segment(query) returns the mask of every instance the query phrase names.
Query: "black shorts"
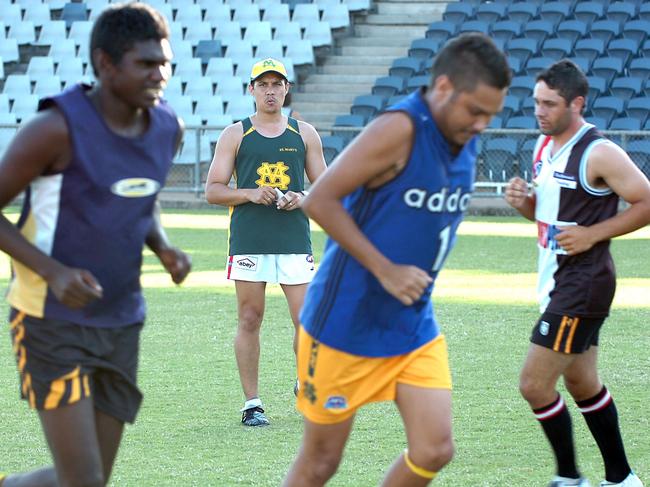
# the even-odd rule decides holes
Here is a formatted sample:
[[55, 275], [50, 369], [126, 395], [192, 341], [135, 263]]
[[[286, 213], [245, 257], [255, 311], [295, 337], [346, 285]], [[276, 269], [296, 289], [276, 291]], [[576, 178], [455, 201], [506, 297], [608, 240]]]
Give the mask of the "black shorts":
[[582, 353], [589, 349], [589, 347], [598, 345], [599, 331], [606, 318], [589, 318], [573, 317], [546, 312], [544, 312], [533, 329], [531, 338], [531, 342], [557, 352], [569, 354]]
[[92, 397], [95, 408], [121, 421], [130, 423], [134, 421], [142, 400], [142, 395], [136, 384], [140, 333], [143, 325], [139, 323], [117, 328], [100, 328], [76, 325], [67, 321], [36, 318], [12, 309], [11, 314], [11, 335], [20, 377], [21, 397], [29, 402], [30, 407], [40, 410], [53, 409], [74, 403], [86, 397]]

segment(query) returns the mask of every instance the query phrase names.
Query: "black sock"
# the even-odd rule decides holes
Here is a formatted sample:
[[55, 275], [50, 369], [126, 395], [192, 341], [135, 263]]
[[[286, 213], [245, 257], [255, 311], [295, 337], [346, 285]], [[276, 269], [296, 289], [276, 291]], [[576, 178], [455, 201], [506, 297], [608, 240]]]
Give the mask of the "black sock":
[[532, 410], [535, 416], [539, 421], [555, 454], [557, 466], [557, 475], [569, 478], [579, 478], [580, 476], [576, 464], [571, 419], [568, 411], [562, 398], [559, 394], [557, 399], [550, 404], [541, 408]]
[[576, 402], [601, 452], [605, 466], [606, 481], [620, 483], [630, 474], [631, 470], [627, 460], [619, 426], [617, 410], [609, 392], [604, 385], [602, 389], [595, 397], [582, 401]]

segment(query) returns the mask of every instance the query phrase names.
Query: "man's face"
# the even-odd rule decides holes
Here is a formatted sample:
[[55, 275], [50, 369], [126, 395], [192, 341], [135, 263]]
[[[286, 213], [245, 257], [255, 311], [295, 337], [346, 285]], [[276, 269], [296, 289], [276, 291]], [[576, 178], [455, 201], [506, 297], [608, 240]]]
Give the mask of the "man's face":
[[135, 42], [132, 49], [124, 53], [120, 62], [110, 68], [113, 91], [117, 93], [119, 97], [136, 107], [143, 108], [156, 105], [159, 101], [163, 91], [171, 74], [171, 63], [172, 53], [170, 45], [167, 39], [153, 40]]
[[507, 90], [493, 87], [479, 81], [473, 91], [460, 91], [456, 90], [450, 80], [444, 76], [436, 80], [436, 90], [438, 94], [436, 110], [439, 114], [436, 121], [445, 137], [452, 145], [462, 146], [468, 142], [471, 138], [480, 133], [488, 126], [492, 117], [501, 111]]
[[281, 75], [270, 72], [258, 77], [254, 82], [249, 85], [249, 91], [254, 96], [257, 109], [260, 112], [270, 113], [279, 112], [283, 106], [284, 100], [289, 89], [289, 85]]
[[560, 134], [566, 131], [571, 123], [574, 113], [572, 104], [567, 104], [566, 100], [560, 96], [559, 92], [550, 88], [544, 81], [538, 81], [535, 86], [533, 94], [535, 102], [535, 114], [540, 130], [543, 134], [552, 136]]

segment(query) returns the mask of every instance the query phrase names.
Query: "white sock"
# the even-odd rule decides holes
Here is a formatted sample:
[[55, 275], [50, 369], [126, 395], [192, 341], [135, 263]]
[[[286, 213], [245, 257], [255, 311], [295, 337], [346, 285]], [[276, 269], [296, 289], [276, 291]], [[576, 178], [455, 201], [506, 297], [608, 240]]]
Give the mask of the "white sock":
[[242, 412], [248, 409], [250, 409], [256, 407], [261, 407], [262, 403], [259, 397], [256, 397], [249, 400], [245, 401], [244, 407], [242, 408]]

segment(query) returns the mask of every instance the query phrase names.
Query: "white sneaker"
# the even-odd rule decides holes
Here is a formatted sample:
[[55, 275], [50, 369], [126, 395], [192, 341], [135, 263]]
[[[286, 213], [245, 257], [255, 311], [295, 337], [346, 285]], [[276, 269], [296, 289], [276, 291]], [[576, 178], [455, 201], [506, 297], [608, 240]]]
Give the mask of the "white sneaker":
[[626, 479], [619, 483], [614, 483], [604, 480], [600, 483], [600, 487], [610, 486], [627, 487], [644, 487], [642, 482], [634, 472], [631, 472]]
[[589, 481], [585, 478], [574, 479], [557, 476], [551, 481], [548, 487], [591, 487]]

